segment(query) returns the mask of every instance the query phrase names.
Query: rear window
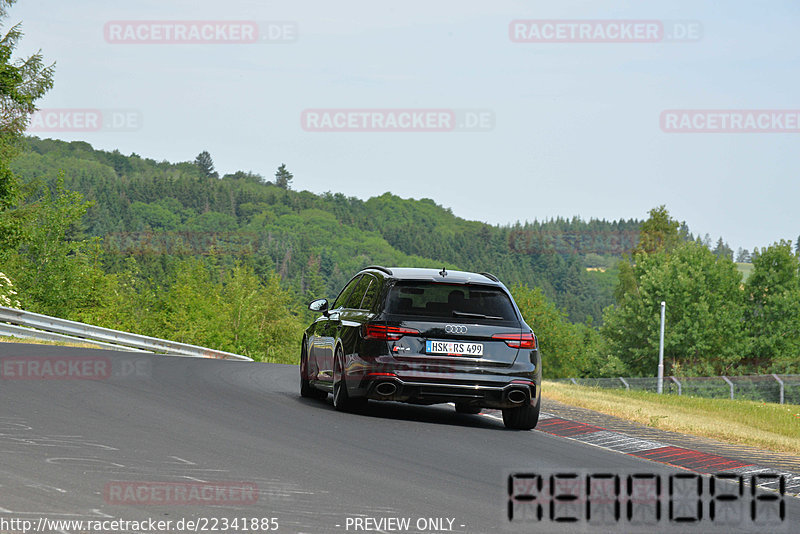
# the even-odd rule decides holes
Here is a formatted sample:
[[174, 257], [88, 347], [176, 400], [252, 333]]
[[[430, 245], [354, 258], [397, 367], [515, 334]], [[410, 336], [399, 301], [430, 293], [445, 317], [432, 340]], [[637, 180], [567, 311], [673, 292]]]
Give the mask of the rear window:
[[390, 314], [468, 321], [518, 322], [512, 303], [504, 291], [497, 287], [476, 285], [459, 285], [428, 282], [398, 282], [392, 287], [387, 298], [386, 312]]

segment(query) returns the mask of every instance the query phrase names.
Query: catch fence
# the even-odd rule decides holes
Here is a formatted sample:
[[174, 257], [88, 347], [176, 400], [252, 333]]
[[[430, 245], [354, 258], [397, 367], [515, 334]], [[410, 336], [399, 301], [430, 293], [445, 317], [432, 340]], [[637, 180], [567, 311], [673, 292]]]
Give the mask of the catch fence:
[[[700, 377], [685, 377], [665, 376], [663, 380], [663, 392], [667, 394], [687, 395], [710, 398], [744, 399], [784, 404], [800, 404], [800, 374], [770, 374], [762, 375]], [[551, 381], [585, 386], [657, 392], [658, 379], [654, 377], [618, 377], [614, 378], [573, 378], [555, 379]]]

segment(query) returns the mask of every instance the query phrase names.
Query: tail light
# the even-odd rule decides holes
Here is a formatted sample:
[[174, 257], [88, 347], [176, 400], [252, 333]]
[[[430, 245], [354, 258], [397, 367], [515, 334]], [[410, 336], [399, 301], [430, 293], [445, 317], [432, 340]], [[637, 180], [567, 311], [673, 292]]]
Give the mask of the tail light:
[[492, 339], [505, 341], [508, 346], [512, 348], [523, 349], [535, 349], [537, 345], [535, 337], [533, 333], [521, 333], [517, 334], [496, 334], [492, 336]]
[[394, 326], [370, 324], [365, 325], [365, 332], [364, 337], [367, 339], [372, 339], [390, 341], [397, 341], [405, 335], [418, 335], [420, 334], [419, 330]]

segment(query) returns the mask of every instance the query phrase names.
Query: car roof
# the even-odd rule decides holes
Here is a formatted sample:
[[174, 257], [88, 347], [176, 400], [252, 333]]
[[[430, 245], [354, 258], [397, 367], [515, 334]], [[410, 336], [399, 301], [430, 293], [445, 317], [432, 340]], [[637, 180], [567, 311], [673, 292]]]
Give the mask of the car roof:
[[[361, 271], [377, 271], [383, 274], [384, 277], [392, 279], [401, 280], [429, 281], [451, 283], [479, 283], [487, 285], [503, 286], [495, 277], [487, 273], [485, 274], [462, 271], [427, 268], [392, 267], [390, 268], [370, 266]], [[443, 277], [442, 271], [447, 272]]]

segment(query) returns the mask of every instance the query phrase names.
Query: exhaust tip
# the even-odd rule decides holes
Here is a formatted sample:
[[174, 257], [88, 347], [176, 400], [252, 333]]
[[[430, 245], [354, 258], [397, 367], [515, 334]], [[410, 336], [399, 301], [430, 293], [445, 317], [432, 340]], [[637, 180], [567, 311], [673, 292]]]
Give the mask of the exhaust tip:
[[397, 386], [392, 382], [380, 382], [375, 388], [375, 392], [380, 395], [385, 396], [390, 396], [397, 392]]
[[514, 389], [509, 392], [507, 397], [509, 401], [515, 404], [521, 404], [525, 402], [528, 398], [527, 394], [524, 390], [520, 389]]

